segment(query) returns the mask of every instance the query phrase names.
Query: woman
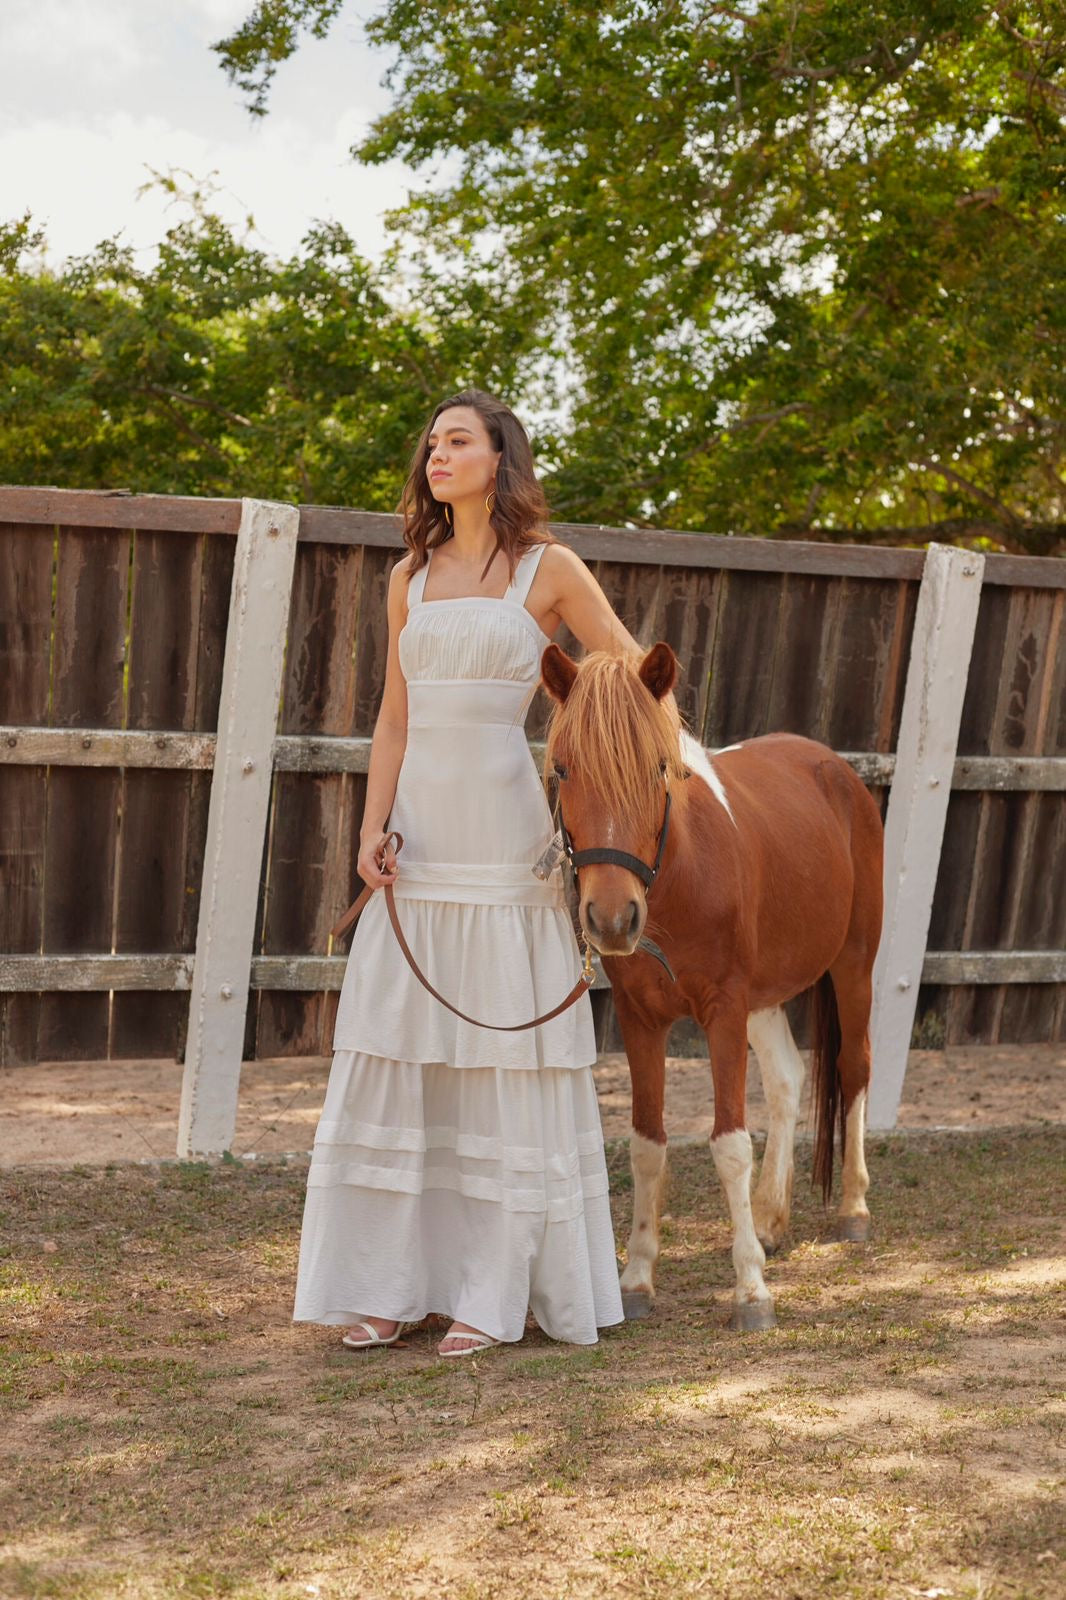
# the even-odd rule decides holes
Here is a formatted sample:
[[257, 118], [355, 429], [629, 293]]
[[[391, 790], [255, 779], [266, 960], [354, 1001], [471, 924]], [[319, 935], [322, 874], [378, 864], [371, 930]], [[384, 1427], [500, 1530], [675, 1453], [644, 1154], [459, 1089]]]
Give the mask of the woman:
[[[523, 1335], [528, 1310], [551, 1337], [585, 1344], [622, 1318], [601, 1131], [591, 1069], [596, 1053], [588, 994], [554, 1020], [523, 1032], [497, 1032], [459, 1020], [419, 986], [396, 945], [381, 894], [373, 894], [357, 925], [338, 1007], [332, 1067], [308, 1177], [293, 1320], [346, 1326], [343, 1344], [356, 1349], [395, 1342], [406, 1325], [437, 1311], [453, 1319], [438, 1353], [458, 1357]], [[391, 570], [387, 602], [389, 638], [383, 697], [372, 743], [357, 872], [375, 890], [391, 882], [407, 941], [428, 980], [458, 1009], [487, 1023], [515, 1024], [549, 1010], [568, 994], [578, 976], [579, 954], [557, 873], [543, 884], [530, 871], [554, 830], [523, 728], [545, 648], [562, 621], [588, 650], [638, 649], [584, 563], [545, 529], [546, 507], [526, 434], [506, 405], [473, 389], [441, 402], [421, 435], [402, 498], [408, 552]], [[385, 842], [390, 827], [405, 838], [401, 860]]]

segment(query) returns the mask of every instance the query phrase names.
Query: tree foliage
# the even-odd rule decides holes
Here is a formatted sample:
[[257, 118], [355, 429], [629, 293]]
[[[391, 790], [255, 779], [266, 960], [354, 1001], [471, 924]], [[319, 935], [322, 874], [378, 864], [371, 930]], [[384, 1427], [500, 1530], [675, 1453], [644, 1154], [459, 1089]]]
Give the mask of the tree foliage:
[[[553, 506], [564, 517], [811, 537], [983, 537], [1002, 548], [1053, 551], [1063, 538], [1066, 278], [1062, 203], [1066, 177], [1066, 16], [1059, 0], [740, 0], [452, 0], [428, 9], [417, 0], [385, 0], [367, 27], [372, 40], [395, 51], [392, 104], [354, 153], [368, 163], [400, 156], [419, 169], [452, 157], [454, 179], [416, 194], [396, 217], [395, 270], [414, 260], [479, 304], [484, 342], [508, 343], [529, 373], [540, 354], [563, 417], [550, 444]], [[265, 108], [269, 73], [304, 29], [327, 30], [334, 0], [263, 0], [234, 39], [217, 45], [227, 71]]]
[[261, 496], [393, 510], [409, 451], [428, 412], [456, 379], [508, 387], [523, 381], [507, 351], [486, 371], [482, 366], [477, 296], [459, 306], [453, 283], [428, 284], [420, 307], [402, 308], [339, 225], [316, 224], [291, 260], [277, 260], [240, 238], [214, 212], [202, 188], [183, 195], [173, 175], [159, 180], [185, 203], [186, 219], [169, 231], [151, 267], [138, 266], [132, 250], [111, 239], [58, 271], [43, 270], [31, 260], [44, 238], [28, 215], [0, 232], [0, 481], [75, 487], [126, 487], [143, 492]]

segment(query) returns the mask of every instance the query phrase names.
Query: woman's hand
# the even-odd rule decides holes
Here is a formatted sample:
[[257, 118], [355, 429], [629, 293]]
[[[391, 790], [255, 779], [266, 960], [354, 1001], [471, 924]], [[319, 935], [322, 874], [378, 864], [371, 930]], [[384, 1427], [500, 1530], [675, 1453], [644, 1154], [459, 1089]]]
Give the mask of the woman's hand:
[[388, 834], [378, 833], [361, 840], [357, 864], [357, 871], [364, 884], [376, 890], [395, 881], [397, 874], [397, 860], [392, 844], [385, 844]]

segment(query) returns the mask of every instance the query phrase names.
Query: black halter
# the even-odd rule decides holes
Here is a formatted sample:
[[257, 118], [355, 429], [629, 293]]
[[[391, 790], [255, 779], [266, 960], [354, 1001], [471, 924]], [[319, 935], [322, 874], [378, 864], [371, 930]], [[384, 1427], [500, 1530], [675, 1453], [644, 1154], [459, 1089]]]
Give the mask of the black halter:
[[[666, 843], [671, 805], [671, 794], [667, 787], [663, 818], [658, 838], [655, 860], [652, 866], [626, 852], [604, 847], [575, 851], [563, 817], [561, 795], [557, 799], [559, 828], [565, 853], [576, 880], [577, 869], [584, 865], [601, 864], [619, 865], [634, 873], [649, 892], [659, 872]], [[638, 942], [638, 948], [652, 955], [664, 968], [671, 982], [676, 982], [675, 975], [666, 957], [657, 944], [645, 935]], [[684, 778], [691, 777], [691, 770], [685, 769]], [[665, 760], [659, 769], [665, 774]], [[566, 773], [559, 773], [560, 780], [566, 777]]]
[[626, 852], [607, 847], [593, 848], [576, 851], [564, 821], [560, 797], [558, 813], [563, 846], [571, 866], [575, 871], [582, 866], [596, 864], [611, 864], [624, 867], [637, 875], [649, 891], [657, 875], [661, 864], [667, 836], [671, 802], [670, 793], [667, 789], [663, 819], [659, 835], [654, 864], [650, 867], [640, 859]]

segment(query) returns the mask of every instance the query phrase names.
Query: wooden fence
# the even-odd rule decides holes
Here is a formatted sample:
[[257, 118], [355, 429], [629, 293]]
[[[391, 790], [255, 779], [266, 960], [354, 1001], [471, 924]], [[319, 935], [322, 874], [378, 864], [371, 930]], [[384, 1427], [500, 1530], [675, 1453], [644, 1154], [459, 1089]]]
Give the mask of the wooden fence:
[[[228, 950], [230, 1015], [246, 1057], [328, 1052], [344, 956], [326, 957], [326, 929], [359, 888], [355, 865], [369, 744], [383, 683], [387, 576], [400, 548], [397, 518], [339, 509], [112, 493], [0, 488], [0, 950], [0, 1062], [184, 1055], [195, 978], [203, 886], [223, 908], [237, 881], [218, 843], [252, 861], [247, 943]], [[954, 662], [966, 685], [940, 863], [916, 1007], [920, 1037], [930, 1042], [1056, 1041], [1066, 1036], [1066, 642], [1063, 638], [1066, 563], [1034, 558], [986, 557], [971, 658]], [[553, 525], [592, 568], [618, 613], [641, 642], [667, 638], [683, 664], [677, 699], [688, 723], [710, 748], [776, 728], [811, 734], [847, 754], [882, 801], [891, 785], [925, 552]], [[266, 730], [225, 793], [216, 759], [239, 755], [250, 695]], [[611, 1038], [609, 992], [593, 996], [602, 1039]], [[526, 726], [534, 743], [542, 736], [546, 706], [539, 696]], [[216, 856], [210, 859], [209, 815], [217, 808]]]

